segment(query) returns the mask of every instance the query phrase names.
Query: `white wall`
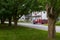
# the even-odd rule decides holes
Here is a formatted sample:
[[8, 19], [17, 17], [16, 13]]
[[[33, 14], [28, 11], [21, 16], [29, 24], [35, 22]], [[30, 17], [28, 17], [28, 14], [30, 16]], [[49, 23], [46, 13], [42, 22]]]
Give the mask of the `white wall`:
[[39, 12], [32, 12], [32, 16], [40, 16], [42, 17], [38, 17], [46, 20], [48, 19], [47, 16], [47, 12], [46, 11], [43, 11]]
[[47, 16], [47, 12], [46, 11], [42, 11], [42, 19], [48, 20], [46, 19], [48, 19]]
[[24, 15], [17, 21], [25, 21], [25, 15]]

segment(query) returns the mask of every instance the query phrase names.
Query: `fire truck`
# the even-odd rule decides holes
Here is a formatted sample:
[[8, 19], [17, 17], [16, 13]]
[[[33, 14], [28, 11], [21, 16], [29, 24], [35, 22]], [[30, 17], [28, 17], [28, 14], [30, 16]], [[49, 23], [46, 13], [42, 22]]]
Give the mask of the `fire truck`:
[[39, 24], [37, 23], [42, 24], [47, 24], [48, 22], [47, 16], [47, 12], [46, 11], [43, 11], [39, 12], [34, 12], [32, 13], [33, 19], [32, 17], [33, 21], [32, 19], [33, 24]]
[[33, 24], [47, 24], [48, 22], [48, 20], [36, 19], [34, 21], [33, 19]]

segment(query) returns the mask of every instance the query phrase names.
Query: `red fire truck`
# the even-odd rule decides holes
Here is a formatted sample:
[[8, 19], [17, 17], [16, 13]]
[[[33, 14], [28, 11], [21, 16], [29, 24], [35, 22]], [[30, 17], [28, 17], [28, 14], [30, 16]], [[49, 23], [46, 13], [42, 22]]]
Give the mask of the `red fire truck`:
[[48, 22], [48, 20], [36, 19], [34, 21], [33, 19], [33, 24], [47, 24]]
[[48, 23], [47, 12], [46, 11], [42, 11], [40, 12], [34, 12], [32, 13], [33, 19], [32, 17], [33, 23], [34, 24], [38, 24], [36, 23], [44, 24]]

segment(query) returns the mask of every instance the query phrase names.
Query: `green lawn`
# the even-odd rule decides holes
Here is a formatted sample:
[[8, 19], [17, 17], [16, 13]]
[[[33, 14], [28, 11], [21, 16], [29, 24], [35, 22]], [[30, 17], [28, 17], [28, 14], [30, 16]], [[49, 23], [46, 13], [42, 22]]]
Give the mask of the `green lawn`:
[[60, 21], [59, 21], [55, 24], [58, 26], [60, 26]]
[[[24, 27], [20, 26], [22, 27], [18, 26], [17, 27], [11, 26], [11, 27], [3, 25], [3, 28], [2, 26], [1, 28], [2, 25], [0, 25], [0, 36], [0, 40], [47, 40], [48, 35], [46, 34], [49, 34], [45, 31], [34, 29]], [[56, 40], [60, 40], [60, 33], [57, 33], [56, 36]]]
[[[56, 24], [56, 26], [60, 26], [60, 21], [57, 21]], [[43, 24], [46, 26], [48, 26], [48, 24]]]

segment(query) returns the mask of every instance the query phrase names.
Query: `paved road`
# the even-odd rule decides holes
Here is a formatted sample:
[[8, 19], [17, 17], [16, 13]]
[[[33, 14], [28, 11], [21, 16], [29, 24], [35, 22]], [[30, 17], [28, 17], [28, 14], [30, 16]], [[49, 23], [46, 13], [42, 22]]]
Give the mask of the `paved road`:
[[[35, 28], [36, 29], [48, 31], [48, 26], [38, 24], [26, 23], [18, 23], [19, 27], [21, 25], [22, 26], [31, 28]], [[59, 32], [60, 34], [60, 26], [56, 26], [56, 32]], [[12, 24], [14, 24], [13, 21]], [[8, 23], [7, 21], [6, 23]]]
[[[25, 27], [28, 27], [38, 29], [48, 31], [48, 26], [38, 24], [26, 23], [19, 23], [17, 24]], [[59, 32], [60, 34], [60, 26], [56, 26], [56, 32]]]

